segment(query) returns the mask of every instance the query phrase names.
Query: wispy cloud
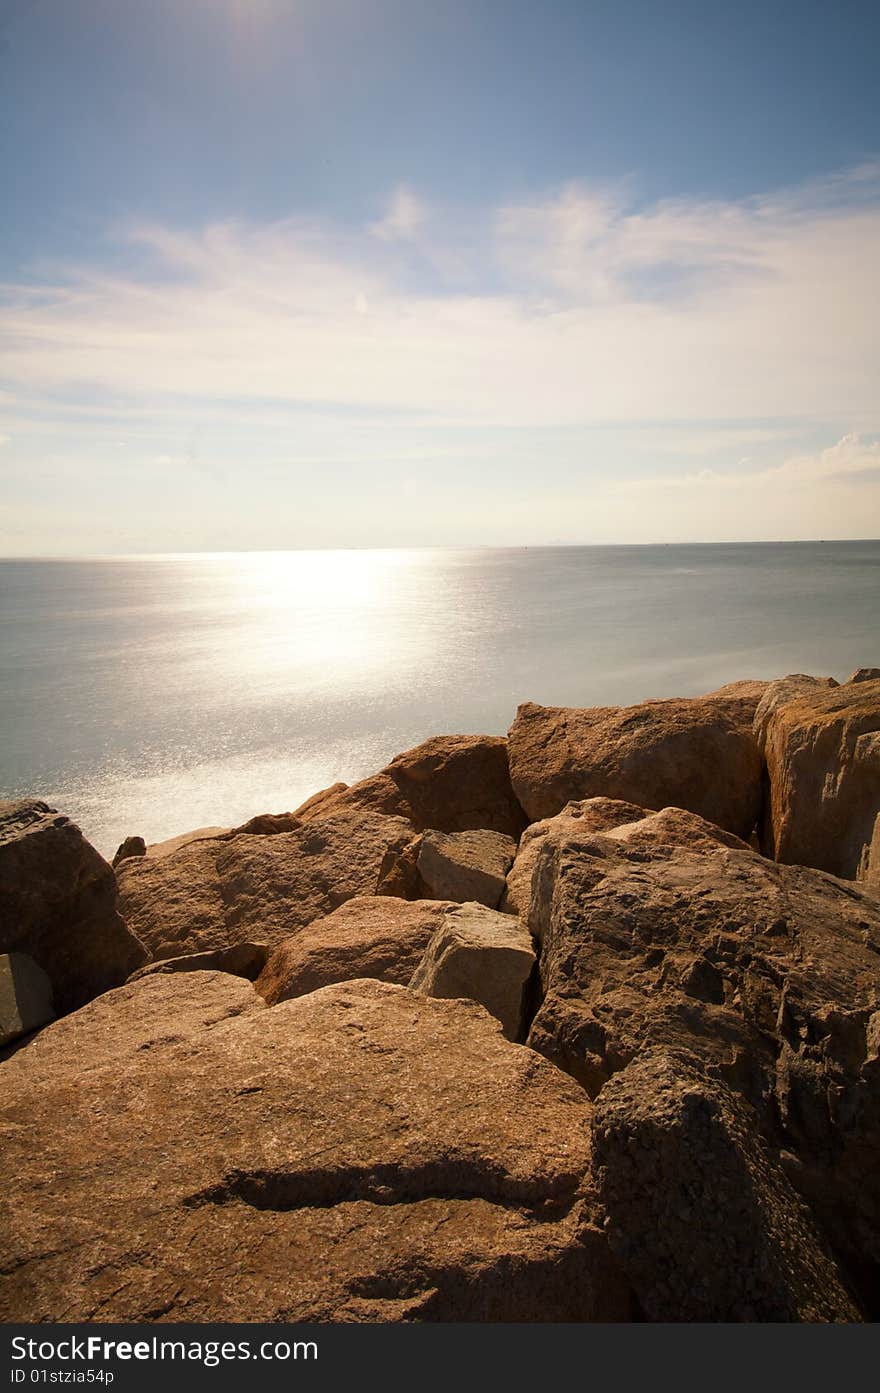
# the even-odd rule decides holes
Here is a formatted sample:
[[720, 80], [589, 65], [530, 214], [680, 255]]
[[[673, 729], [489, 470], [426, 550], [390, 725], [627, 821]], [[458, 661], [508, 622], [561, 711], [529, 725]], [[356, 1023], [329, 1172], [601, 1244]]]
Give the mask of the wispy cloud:
[[386, 212], [382, 219], [370, 225], [369, 230], [372, 235], [386, 241], [397, 241], [411, 239], [425, 223], [427, 216], [427, 207], [411, 189], [401, 185], [392, 195]]
[[[234, 484], [241, 439], [247, 439], [246, 470], [314, 472], [322, 459], [361, 471], [351, 493], [354, 517], [368, 489], [411, 462], [408, 478], [452, 460], [482, 477], [501, 541], [526, 522], [551, 539], [689, 535], [804, 535], [880, 531], [876, 481], [880, 331], [873, 296], [880, 276], [880, 166], [866, 166], [805, 188], [729, 203], [676, 200], [636, 206], [631, 188], [569, 185], [533, 202], [458, 216], [401, 187], [392, 195], [383, 218], [359, 230], [296, 219], [262, 225], [229, 221], [190, 231], [141, 222], [120, 231], [117, 265], [69, 264], [2, 289], [0, 431], [6, 476], [23, 448], [38, 458], [113, 476], [118, 439], [142, 441], [141, 468], [169, 475], [177, 466]], [[714, 465], [706, 471], [683, 467], [700, 459]], [[222, 431], [229, 430], [229, 449], [216, 448]]]

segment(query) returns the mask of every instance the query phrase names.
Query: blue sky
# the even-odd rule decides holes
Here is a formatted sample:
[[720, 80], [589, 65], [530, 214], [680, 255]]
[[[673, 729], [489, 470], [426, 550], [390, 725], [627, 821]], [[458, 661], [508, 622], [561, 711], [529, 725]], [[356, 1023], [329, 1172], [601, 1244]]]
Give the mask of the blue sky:
[[0, 257], [0, 551], [9, 554], [361, 545], [717, 540], [880, 535], [880, 332], [876, 323], [880, 234], [880, 108], [875, 91], [880, 12], [874, 4], [713, 3], [469, 0], [6, 0], [0, 12], [0, 150], [5, 190]]

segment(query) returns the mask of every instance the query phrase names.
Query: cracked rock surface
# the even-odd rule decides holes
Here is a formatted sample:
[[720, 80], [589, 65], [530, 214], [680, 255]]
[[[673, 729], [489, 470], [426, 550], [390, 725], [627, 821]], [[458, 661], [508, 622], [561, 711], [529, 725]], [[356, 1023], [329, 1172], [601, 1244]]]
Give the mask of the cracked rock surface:
[[580, 1088], [533, 1052], [505, 1041], [496, 1022], [472, 1002], [431, 1000], [379, 981], [349, 981], [267, 1009], [244, 978], [191, 972], [144, 977], [46, 1029], [33, 1044], [6, 1062], [0, 1121], [4, 1154], [4, 1246], [0, 1261], [0, 1314], [4, 1320], [564, 1320], [627, 1319], [630, 1313], [628, 1290], [608, 1249], [589, 1183], [591, 1105]]

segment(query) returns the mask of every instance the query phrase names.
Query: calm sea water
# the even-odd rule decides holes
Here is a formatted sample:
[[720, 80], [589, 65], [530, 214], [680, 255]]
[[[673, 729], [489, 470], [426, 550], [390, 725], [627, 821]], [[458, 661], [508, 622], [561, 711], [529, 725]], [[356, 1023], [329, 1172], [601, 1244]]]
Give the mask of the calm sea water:
[[695, 694], [735, 679], [806, 671], [844, 677], [854, 666], [880, 663], [880, 542], [482, 550], [360, 551], [155, 556], [65, 561], [1, 560], [0, 565], [0, 788], [3, 796], [40, 795], [72, 816], [106, 855], [129, 833], [154, 841], [203, 824], [230, 825], [260, 811], [285, 811], [336, 779], [350, 781], [380, 767], [397, 752], [436, 732], [506, 732], [520, 700], [576, 705], [630, 703], [649, 697]]

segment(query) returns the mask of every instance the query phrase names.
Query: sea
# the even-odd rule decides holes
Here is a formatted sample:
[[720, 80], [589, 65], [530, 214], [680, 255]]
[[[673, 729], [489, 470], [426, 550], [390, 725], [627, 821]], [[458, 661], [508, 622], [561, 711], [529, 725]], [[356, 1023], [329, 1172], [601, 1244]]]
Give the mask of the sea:
[[350, 782], [383, 766], [395, 754], [436, 733], [505, 733], [522, 701], [581, 706], [636, 703], [647, 698], [698, 694], [740, 678], [768, 678], [799, 671], [844, 678], [857, 666], [880, 665], [880, 541], [787, 544], [618, 546], [498, 549], [343, 550], [0, 560], [0, 797], [39, 796], [76, 821], [90, 840], [108, 857], [127, 834], [155, 841], [204, 825], [231, 826], [259, 812], [286, 812], [337, 779]]

